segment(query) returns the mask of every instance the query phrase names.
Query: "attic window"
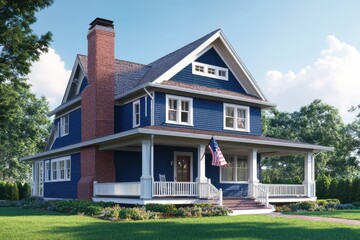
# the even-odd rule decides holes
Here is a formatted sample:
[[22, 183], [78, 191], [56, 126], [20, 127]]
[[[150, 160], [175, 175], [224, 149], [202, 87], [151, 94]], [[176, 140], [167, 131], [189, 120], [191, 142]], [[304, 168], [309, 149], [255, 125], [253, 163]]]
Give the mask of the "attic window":
[[216, 66], [202, 63], [197, 62], [193, 62], [192, 65], [192, 74], [197, 75], [224, 80], [228, 80], [228, 69], [226, 68]]

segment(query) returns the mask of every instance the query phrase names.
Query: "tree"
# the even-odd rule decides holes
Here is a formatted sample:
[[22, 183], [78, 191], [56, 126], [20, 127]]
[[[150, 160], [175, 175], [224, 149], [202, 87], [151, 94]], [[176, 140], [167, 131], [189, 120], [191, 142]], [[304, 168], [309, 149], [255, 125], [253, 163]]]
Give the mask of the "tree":
[[[359, 172], [359, 166], [358, 161], [354, 158], [353, 153], [355, 144], [353, 136], [341, 119], [337, 109], [319, 100], [315, 100], [310, 104], [303, 107], [299, 110], [292, 113], [280, 112], [275, 109], [271, 110], [263, 115], [264, 124], [263, 133], [266, 136], [274, 137], [314, 144], [329, 146], [334, 146], [335, 152], [322, 152], [316, 156], [316, 177], [325, 174], [334, 177], [339, 176], [339, 177], [355, 175]], [[284, 156], [280, 157], [264, 158], [263, 164], [268, 169], [283, 169], [277, 178], [281, 177], [287, 179], [292, 179], [296, 176], [303, 178], [303, 172], [304, 168], [303, 161], [303, 156]]]
[[53, 3], [53, 0], [0, 0], [0, 84], [6, 82], [10, 82], [13, 84], [24, 84], [26, 80], [24, 77], [29, 73], [32, 62], [38, 60], [41, 53], [48, 51], [48, 46], [51, 40], [52, 35], [49, 31], [39, 37], [34, 33], [30, 26], [36, 21], [35, 13], [49, 6]]
[[328, 198], [329, 194], [329, 189], [331, 181], [331, 177], [324, 174], [321, 175], [321, 176], [317, 178], [316, 183], [316, 194], [319, 199], [324, 199]]
[[27, 163], [18, 160], [21, 156], [31, 155], [44, 150], [50, 127], [50, 121], [46, 114], [49, 109], [45, 98], [36, 98], [34, 94], [30, 93], [28, 86], [21, 86], [14, 89], [10, 84], [4, 83], [0, 85], [0, 109], [10, 109], [6, 117], [2, 118], [0, 125], [0, 177], [4, 180], [10, 180], [27, 181], [30, 167]]
[[29, 165], [18, 160], [22, 156], [34, 154], [44, 149], [45, 142], [49, 131], [49, 120], [45, 115], [48, 110], [48, 104], [44, 98], [37, 99], [30, 91], [26, 81], [26, 76], [30, 71], [31, 63], [39, 59], [40, 53], [48, 51], [48, 46], [51, 40], [52, 35], [49, 31], [40, 37], [33, 33], [31, 25], [36, 22], [35, 13], [51, 5], [54, 0], [0, 0], [0, 154], [0, 179], [25, 181], [28, 177]]

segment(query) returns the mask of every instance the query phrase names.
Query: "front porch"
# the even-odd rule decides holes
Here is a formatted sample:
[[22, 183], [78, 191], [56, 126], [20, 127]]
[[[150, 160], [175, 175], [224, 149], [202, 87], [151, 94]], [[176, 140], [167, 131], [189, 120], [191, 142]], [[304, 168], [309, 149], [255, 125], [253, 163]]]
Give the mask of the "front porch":
[[[218, 167], [211, 166], [211, 154], [206, 152], [208, 142], [211, 136], [198, 133], [184, 133], [180, 134], [168, 131], [146, 130], [143, 134], [139, 134], [135, 139], [134, 135], [129, 142], [122, 138], [112, 140], [99, 146], [99, 151], [115, 151], [116, 180], [112, 182], [94, 182], [93, 191], [93, 201], [110, 201], [127, 204], [167, 203], [180, 204], [190, 204], [202, 202], [215, 202], [221, 206], [223, 197], [243, 197], [256, 199], [266, 205], [273, 202], [291, 202], [315, 200], [316, 196], [314, 172], [315, 162], [314, 153], [320, 150], [314, 149], [314, 145], [309, 145], [284, 141], [278, 141], [269, 138], [237, 135], [215, 136], [225, 157], [230, 156], [239, 160], [232, 163], [228, 170], [224, 171]], [[281, 184], [262, 184], [259, 180], [261, 155], [304, 155], [304, 181], [300, 184], [295, 185]], [[160, 181], [159, 174], [166, 174], [166, 181]]]

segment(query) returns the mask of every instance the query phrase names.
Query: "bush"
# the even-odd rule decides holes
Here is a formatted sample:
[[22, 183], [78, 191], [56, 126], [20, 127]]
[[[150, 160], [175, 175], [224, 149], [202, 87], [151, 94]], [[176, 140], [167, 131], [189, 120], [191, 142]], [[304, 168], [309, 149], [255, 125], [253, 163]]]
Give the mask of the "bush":
[[103, 209], [100, 215], [101, 216], [105, 218], [105, 219], [118, 218], [119, 218], [120, 213], [121, 209], [119, 205], [115, 205], [114, 207], [107, 207]]
[[54, 208], [52, 206], [51, 201], [44, 201], [42, 198], [38, 197], [29, 197], [31, 198], [27, 198], [23, 199], [19, 202], [21, 207], [23, 208], [30, 209], [39, 209], [54, 210]]
[[18, 182], [17, 184], [19, 192], [19, 200], [26, 199], [24, 198], [29, 198], [31, 195], [31, 188], [29, 184], [27, 183], [22, 184]]
[[0, 200], [5, 200], [5, 190], [6, 182], [2, 181], [0, 181]]
[[290, 212], [293, 210], [288, 206], [290, 205], [284, 205], [280, 206], [276, 206], [275, 209], [276, 212]]
[[330, 183], [330, 184], [328, 192], [328, 196], [326, 197], [331, 198], [337, 198], [339, 197], [338, 190], [338, 180], [337, 178], [333, 178]]
[[119, 215], [121, 219], [141, 220], [145, 220], [150, 218], [150, 215], [154, 215], [149, 213], [151, 212], [145, 210], [144, 208], [140, 208], [137, 207], [133, 208], [122, 208]]
[[4, 200], [0, 200], [0, 207], [19, 207], [19, 203], [18, 201]]
[[162, 213], [164, 216], [168, 216], [167, 217], [175, 214], [177, 210], [175, 205], [173, 204], [148, 204], [144, 206], [147, 211], [158, 212]]
[[338, 204], [334, 207], [338, 210], [343, 210], [350, 209], [354, 209], [354, 208], [353, 204]]
[[7, 182], [5, 186], [5, 199], [7, 200], [11, 200], [15, 201], [19, 200], [19, 191], [17, 185], [14, 183]]

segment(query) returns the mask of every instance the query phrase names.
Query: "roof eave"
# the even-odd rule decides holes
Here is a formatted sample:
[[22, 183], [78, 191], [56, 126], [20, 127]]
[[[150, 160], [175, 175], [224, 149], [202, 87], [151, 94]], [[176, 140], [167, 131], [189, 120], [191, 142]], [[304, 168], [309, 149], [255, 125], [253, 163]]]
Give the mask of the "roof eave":
[[[237, 96], [233, 96], [225, 94], [220, 93], [216, 93], [216, 98], [239, 101], [254, 104], [261, 106], [261, 108], [272, 108], [277, 106], [277, 104], [272, 103], [261, 100], [251, 99], [244, 97]], [[148, 85], [151, 87], [162, 89], [172, 90], [184, 92], [189, 92], [189, 89], [176, 86], [157, 84], [159, 83], [149, 83]], [[209, 96], [214, 97], [214, 93], [211, 93], [206, 91], [191, 89], [191, 93], [201, 95]]]

